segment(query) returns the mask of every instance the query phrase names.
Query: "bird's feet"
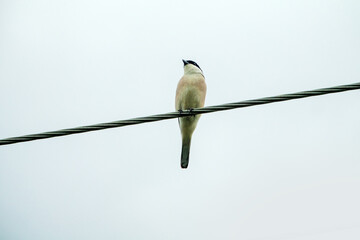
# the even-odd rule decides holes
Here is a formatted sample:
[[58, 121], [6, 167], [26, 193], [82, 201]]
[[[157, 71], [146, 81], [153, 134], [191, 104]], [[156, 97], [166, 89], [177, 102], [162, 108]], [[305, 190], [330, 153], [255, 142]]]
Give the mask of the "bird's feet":
[[195, 117], [195, 114], [192, 114], [192, 111], [195, 109], [191, 108], [189, 110], [189, 114], [193, 117]]
[[[187, 114], [191, 116], [194, 117], [196, 116], [193, 114], [191, 114], [194, 109], [192, 108], [190, 108], [188, 109], [185, 110], [188, 111], [189, 114]], [[184, 113], [184, 110], [180, 109], [178, 111], [180, 115]], [[186, 113], [185, 115], [187, 115]]]

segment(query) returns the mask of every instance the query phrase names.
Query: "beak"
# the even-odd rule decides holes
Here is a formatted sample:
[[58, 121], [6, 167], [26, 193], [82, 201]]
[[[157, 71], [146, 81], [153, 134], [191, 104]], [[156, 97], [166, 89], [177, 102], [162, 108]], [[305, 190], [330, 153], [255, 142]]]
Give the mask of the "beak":
[[184, 64], [184, 66], [188, 64], [188, 62], [186, 60], [182, 59], [182, 60]]

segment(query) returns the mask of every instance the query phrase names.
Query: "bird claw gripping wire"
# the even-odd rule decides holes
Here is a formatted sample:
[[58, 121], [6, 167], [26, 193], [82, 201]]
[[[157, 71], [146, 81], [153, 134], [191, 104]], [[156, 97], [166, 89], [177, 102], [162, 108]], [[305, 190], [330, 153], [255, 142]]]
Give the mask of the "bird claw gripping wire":
[[192, 114], [192, 113], [194, 109], [192, 108], [191, 108], [187, 111], [189, 111], [190, 116], [195, 117], [195, 114]]
[[195, 117], [196, 114], [194, 114], [192, 113], [194, 109], [192, 108], [184, 110], [180, 109], [178, 111], [180, 115], [184, 114], [182, 115], [187, 115]]

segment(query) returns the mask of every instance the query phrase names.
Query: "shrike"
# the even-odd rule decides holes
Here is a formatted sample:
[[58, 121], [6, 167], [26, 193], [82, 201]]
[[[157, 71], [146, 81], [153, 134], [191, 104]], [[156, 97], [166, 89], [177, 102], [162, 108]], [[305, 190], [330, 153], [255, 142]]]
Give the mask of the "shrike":
[[[175, 107], [177, 111], [187, 110], [191, 110], [195, 108], [199, 108], [204, 106], [206, 93], [206, 85], [204, 76], [202, 70], [196, 62], [189, 60], [183, 60], [184, 66], [184, 75], [180, 80], [177, 87], [176, 94]], [[196, 115], [194, 116], [182, 117], [178, 119], [182, 137], [181, 167], [186, 168], [188, 167], [190, 147], [191, 143], [191, 138], [200, 117], [200, 115]]]

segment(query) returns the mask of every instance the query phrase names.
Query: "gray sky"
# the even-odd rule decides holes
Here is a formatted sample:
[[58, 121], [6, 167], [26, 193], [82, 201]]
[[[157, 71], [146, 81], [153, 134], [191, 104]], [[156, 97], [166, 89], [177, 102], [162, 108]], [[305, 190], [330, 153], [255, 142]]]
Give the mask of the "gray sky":
[[[253, 240], [284, 239], [360, 239], [360, 233], [360, 131], [359, 90], [336, 94], [204, 115], [200, 120], [192, 141], [189, 169], [180, 169], [181, 138], [176, 119], [127, 127], [5, 146], [0, 147], [0, 240], [31, 239], [249, 239]], [[0, 138], [4, 138], [173, 111], [176, 85], [183, 73], [182, 58], [195, 60], [203, 69], [208, 87], [206, 106], [349, 83], [360, 82], [360, 1], [175, 1], [146, 0], [116, 1], [4, 1], [0, 3]]]

